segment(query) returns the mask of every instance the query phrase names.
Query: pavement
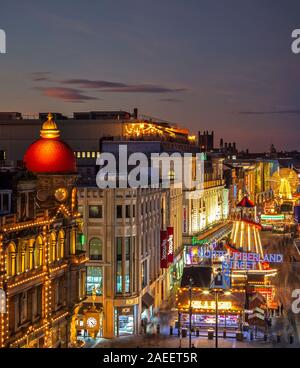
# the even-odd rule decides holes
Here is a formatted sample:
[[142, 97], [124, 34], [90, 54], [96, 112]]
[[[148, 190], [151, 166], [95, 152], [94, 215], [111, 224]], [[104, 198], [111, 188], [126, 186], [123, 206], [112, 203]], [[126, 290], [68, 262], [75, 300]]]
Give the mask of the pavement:
[[[138, 335], [124, 336], [112, 339], [103, 339], [89, 347], [102, 348], [181, 348], [189, 348], [189, 337], [180, 338], [176, 335], [160, 334], [154, 334], [152, 335]], [[289, 344], [288, 342], [282, 341], [282, 343], [276, 343], [275, 340], [265, 342], [262, 337], [252, 341], [246, 332], [244, 335], [244, 341], [237, 341], [235, 337], [228, 337], [225, 339], [220, 335], [218, 342], [218, 347], [221, 348], [300, 348], [300, 344]], [[207, 335], [198, 337], [192, 335], [192, 344], [196, 348], [215, 348], [215, 340], [208, 340]]]

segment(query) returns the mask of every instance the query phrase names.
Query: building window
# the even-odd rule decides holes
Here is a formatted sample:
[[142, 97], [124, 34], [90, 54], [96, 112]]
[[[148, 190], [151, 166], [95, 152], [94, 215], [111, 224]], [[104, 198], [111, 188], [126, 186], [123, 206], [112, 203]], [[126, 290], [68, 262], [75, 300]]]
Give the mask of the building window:
[[147, 271], [148, 273], [147, 268], [147, 260], [143, 261], [145, 262], [142, 262], [141, 274], [142, 288], [146, 287], [148, 282]]
[[87, 295], [92, 295], [94, 289], [96, 291], [96, 295], [102, 295], [103, 291], [103, 272], [102, 267], [88, 266], [87, 269], [86, 287], [86, 291]]
[[79, 205], [78, 207], [78, 211], [81, 215], [82, 217], [84, 213], [84, 209], [82, 205]]
[[122, 205], [117, 205], [116, 208], [116, 216], [118, 219], [122, 218]]
[[131, 256], [130, 258], [131, 252], [131, 239], [130, 237], [126, 237], [125, 240], [125, 291], [126, 293], [130, 292], [130, 266]]
[[89, 255], [91, 260], [102, 260], [102, 241], [98, 238], [93, 238], [90, 240], [89, 247]]
[[122, 293], [123, 288], [122, 285], [122, 242], [122, 238], [120, 237], [118, 237], [116, 243], [116, 270], [117, 268], [116, 277], [116, 293]]
[[136, 207], [134, 204], [132, 207], [132, 217], [135, 218], [135, 215]]
[[43, 240], [41, 236], [40, 236], [36, 239], [35, 243], [34, 254], [34, 262], [36, 267], [38, 267], [42, 266], [43, 262]]
[[15, 275], [17, 271], [16, 268], [16, 246], [14, 243], [10, 243], [8, 247], [7, 267], [8, 275], [9, 276], [13, 276]]
[[130, 205], [126, 205], [125, 210], [126, 214], [126, 218], [130, 218], [131, 217], [130, 214]]
[[89, 218], [102, 218], [102, 206], [100, 205], [90, 205], [89, 208]]

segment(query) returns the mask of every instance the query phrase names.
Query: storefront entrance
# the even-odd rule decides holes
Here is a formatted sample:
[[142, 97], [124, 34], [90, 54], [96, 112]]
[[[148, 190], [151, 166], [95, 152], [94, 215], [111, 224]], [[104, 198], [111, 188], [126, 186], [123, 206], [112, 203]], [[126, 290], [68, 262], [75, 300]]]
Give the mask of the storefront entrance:
[[135, 333], [135, 323], [134, 308], [132, 307], [119, 307], [115, 308], [115, 334], [116, 336], [120, 336], [131, 335]]

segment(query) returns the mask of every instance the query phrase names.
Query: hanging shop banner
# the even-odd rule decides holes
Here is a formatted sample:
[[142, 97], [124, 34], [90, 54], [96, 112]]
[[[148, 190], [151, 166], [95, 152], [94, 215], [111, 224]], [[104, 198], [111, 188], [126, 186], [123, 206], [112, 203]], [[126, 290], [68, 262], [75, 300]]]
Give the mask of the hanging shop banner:
[[174, 259], [174, 228], [172, 227], [167, 227], [167, 237], [168, 241], [167, 248], [168, 246], [167, 259], [168, 263], [173, 263]]
[[165, 231], [161, 230], [160, 235], [160, 267], [163, 268], [168, 268], [168, 246], [168, 236], [167, 231]]

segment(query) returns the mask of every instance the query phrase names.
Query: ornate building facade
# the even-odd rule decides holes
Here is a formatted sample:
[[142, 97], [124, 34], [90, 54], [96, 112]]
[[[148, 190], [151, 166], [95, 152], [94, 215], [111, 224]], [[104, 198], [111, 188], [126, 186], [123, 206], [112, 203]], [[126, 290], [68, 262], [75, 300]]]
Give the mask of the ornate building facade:
[[25, 153], [24, 160], [27, 171], [23, 170], [15, 174], [7, 184], [8, 193], [11, 193], [11, 212], [0, 217], [0, 289], [1, 293], [0, 328], [0, 347], [67, 347], [76, 345], [76, 317], [82, 301], [85, 297], [85, 269], [86, 255], [78, 246], [82, 224], [77, 210], [76, 165], [73, 153], [69, 146], [59, 139], [59, 131], [51, 115], [41, 128], [41, 138], [32, 144]]

